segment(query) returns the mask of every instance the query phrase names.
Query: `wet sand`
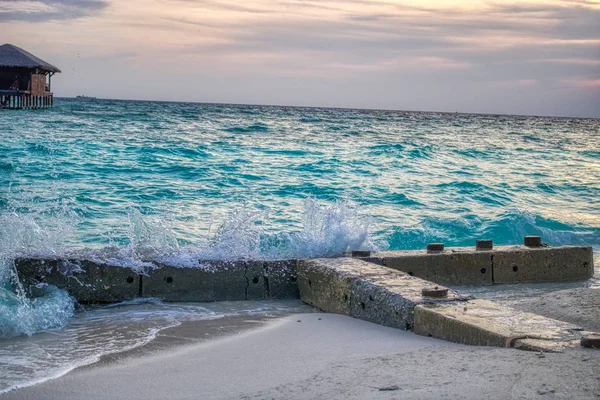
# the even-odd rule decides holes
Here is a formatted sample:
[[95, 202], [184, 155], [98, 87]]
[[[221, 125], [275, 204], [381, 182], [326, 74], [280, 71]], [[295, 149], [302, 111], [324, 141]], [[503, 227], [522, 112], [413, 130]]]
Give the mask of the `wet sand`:
[[444, 398], [479, 399], [561, 398], [594, 399], [600, 398], [600, 350], [576, 349], [560, 354], [540, 354], [509, 349], [464, 346], [436, 340], [338, 315], [311, 313], [291, 315], [279, 318], [252, 318], [242, 317], [185, 324], [165, 331], [152, 343], [131, 352], [105, 358], [99, 363], [75, 370], [65, 376], [0, 396], [4, 399], [251, 399], [393, 399], [397, 398], [420, 399]]

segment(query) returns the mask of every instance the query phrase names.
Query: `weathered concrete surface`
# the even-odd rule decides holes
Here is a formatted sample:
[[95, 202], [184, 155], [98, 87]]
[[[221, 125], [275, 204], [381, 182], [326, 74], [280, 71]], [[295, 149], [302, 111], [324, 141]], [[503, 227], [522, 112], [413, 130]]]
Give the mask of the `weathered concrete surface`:
[[[252, 263], [249, 268], [244, 261], [230, 262], [209, 261], [211, 262], [203, 262], [204, 268], [184, 268], [161, 265], [142, 278], [142, 297], [155, 297], [165, 301], [176, 302], [198, 302], [247, 300], [249, 288], [252, 298], [264, 298], [264, 290], [262, 284], [263, 274], [262, 265]], [[250, 281], [255, 278], [259, 280], [250, 287]]]
[[448, 289], [448, 296], [442, 298], [422, 296], [423, 288], [432, 288], [436, 285], [421, 279], [404, 274], [404, 275], [379, 278], [355, 279], [351, 282], [350, 299], [350, 316], [382, 325], [407, 330], [412, 330], [414, 323], [414, 307], [419, 304], [454, 301], [460, 298], [456, 292]]
[[15, 261], [20, 280], [27, 292], [35, 297], [37, 293], [36, 285], [47, 283], [67, 290], [69, 294], [82, 303], [107, 303], [124, 301], [133, 299], [139, 295], [140, 287], [140, 277], [130, 269], [100, 264], [85, 260], [76, 260], [20, 259]]
[[233, 262], [213, 261], [199, 261], [196, 268], [186, 268], [148, 262], [149, 267], [146, 275], [140, 276], [130, 269], [114, 265], [101, 264], [83, 259], [57, 260], [45, 259], [22, 259], [16, 260], [20, 278], [31, 296], [39, 295], [41, 291], [35, 286], [41, 283], [52, 284], [67, 289], [72, 296], [82, 303], [92, 303], [115, 302], [132, 299], [139, 296], [148, 297], [156, 297], [170, 302], [237, 300], [257, 300], [271, 298], [282, 299], [299, 298], [295, 260], [279, 261], [237, 261]]
[[[425, 296], [436, 284], [397, 270], [355, 258], [345, 257], [330, 259], [317, 259], [296, 261], [268, 261], [204, 262], [200, 268], [183, 268], [157, 264], [158, 269], [150, 269], [148, 275], [138, 276], [128, 269], [81, 260], [17, 260], [18, 270], [25, 287], [34, 293], [36, 284], [46, 283], [65, 288], [80, 302], [114, 302], [133, 299], [138, 296], [155, 297], [168, 301], [191, 301], [195, 302], [295, 297], [299, 294], [303, 301], [324, 311], [348, 315], [371, 322], [400, 329], [413, 329], [416, 333], [465, 344], [486, 345], [548, 351], [557, 351], [580, 344], [581, 328], [567, 323], [520, 311], [484, 300], [468, 300], [450, 289], [444, 297]], [[479, 251], [467, 262], [460, 261], [469, 253], [447, 249], [450, 253], [427, 254], [427, 258], [435, 260], [428, 265], [429, 270], [440, 271], [443, 259], [460, 266], [467, 280], [477, 264], [495, 253], [491, 251]], [[570, 300], [581, 299], [576, 308], [580, 310], [588, 306], [590, 314], [583, 317], [586, 321], [598, 321], [600, 291], [595, 290], [583, 297], [571, 296]], [[574, 322], [578, 321], [561, 317], [570, 311], [561, 303], [551, 308], [553, 317]], [[595, 324], [583, 325], [587, 330], [600, 330]], [[386, 253], [379, 253], [375, 260], [388, 260]], [[556, 254], [548, 251], [544, 256]], [[406, 259], [413, 262], [414, 255]], [[437, 287], [436, 294], [443, 288]]]
[[377, 252], [361, 259], [401, 271], [420, 278], [446, 285], [490, 285], [496, 283], [550, 282], [583, 280], [591, 278], [594, 272], [592, 247], [567, 246], [534, 248], [523, 246], [497, 246], [488, 250], [478, 250], [473, 247], [463, 247], [447, 248], [440, 252], [430, 252], [423, 250]]
[[380, 258], [381, 264], [419, 278], [446, 285], [493, 285], [492, 272], [491, 251], [476, 251], [470, 248], [450, 248], [440, 252], [414, 251], [396, 251], [375, 253], [372, 258]]
[[494, 283], [554, 282], [582, 280], [592, 278], [594, 271], [593, 253], [591, 247], [568, 246], [540, 248], [532, 248], [524, 246], [503, 246], [493, 250], [493, 263]]
[[600, 288], [579, 288], [551, 292], [543, 295], [521, 299], [516, 302], [511, 302], [510, 306], [516, 309], [571, 323], [579, 326], [588, 331], [595, 331], [600, 332]]
[[300, 262], [298, 274], [301, 300], [324, 311], [347, 315], [374, 323], [406, 330], [413, 327], [413, 310], [417, 304], [454, 301], [460, 298], [455, 291], [449, 291], [446, 298], [437, 298], [422, 296], [423, 288], [435, 287], [433, 283], [414, 277], [393, 269], [375, 265], [355, 258], [304, 260]]
[[268, 298], [268, 294], [266, 290], [265, 284], [264, 273], [264, 267], [262, 263], [250, 262], [245, 262], [244, 264], [246, 269], [245, 274], [247, 285], [245, 300], [259, 300], [263, 299]]
[[532, 350], [559, 351], [565, 347], [578, 345], [581, 328], [572, 324], [547, 318], [531, 313], [520, 311], [485, 300], [472, 300], [462, 303], [454, 303], [419, 305], [415, 308], [414, 332], [417, 334], [469, 345], [483, 345], [503, 347], [514, 347], [519, 339], [521, 348]]
[[300, 298], [298, 283], [297, 266], [297, 260], [286, 260], [282, 261], [269, 261], [263, 262], [266, 297], [272, 299], [296, 299]]
[[348, 257], [340, 258], [300, 260], [298, 268], [298, 282], [301, 299], [306, 303], [314, 306], [324, 311], [346, 315], [350, 315], [350, 297], [352, 281], [356, 278], [375, 278], [398, 277], [404, 275], [400, 272]]
[[356, 272], [348, 272], [336, 268], [334, 263], [330, 268], [329, 264], [336, 260], [346, 261], [343, 259], [333, 259], [329, 260], [321, 260], [327, 264], [323, 264], [317, 260], [300, 261], [298, 272], [298, 278], [299, 290], [302, 301], [310, 305], [317, 307], [323, 311], [328, 312], [346, 315], [350, 315], [350, 287], [352, 279], [356, 276]]
[[299, 298], [295, 261], [237, 261], [233, 262], [217, 261], [200, 261], [204, 268], [182, 268], [163, 265], [142, 278], [142, 295], [146, 297], [157, 297], [165, 301], [176, 302], [195, 301], [202, 302], [209, 301], [277, 299]]

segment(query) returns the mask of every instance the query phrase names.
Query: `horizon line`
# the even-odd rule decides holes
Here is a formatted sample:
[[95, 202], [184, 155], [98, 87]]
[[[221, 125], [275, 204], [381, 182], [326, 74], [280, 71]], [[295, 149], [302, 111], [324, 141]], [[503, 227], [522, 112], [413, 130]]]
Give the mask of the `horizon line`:
[[[85, 98], [97, 100], [106, 100], [111, 101], [161, 103], [199, 104], [210, 105], [244, 106], [263, 107], [280, 107], [297, 108], [320, 109], [343, 110], [372, 111], [404, 112], [411, 113], [432, 113], [457, 115], [504, 116], [540, 118], [582, 119], [600, 120], [600, 116], [592, 117], [577, 116], [551, 115], [519, 114], [493, 113], [478, 112], [450, 111], [420, 110], [410, 110], [386, 108], [372, 108], [350, 107], [322, 106], [294, 105], [267, 104], [247, 103], [212, 102], [208, 101], [193, 101], [171, 100], [154, 100], [134, 99], [112, 98], [106, 98], [93, 96], [81, 95]], [[76, 99], [76, 96], [55, 96], [54, 99]]]

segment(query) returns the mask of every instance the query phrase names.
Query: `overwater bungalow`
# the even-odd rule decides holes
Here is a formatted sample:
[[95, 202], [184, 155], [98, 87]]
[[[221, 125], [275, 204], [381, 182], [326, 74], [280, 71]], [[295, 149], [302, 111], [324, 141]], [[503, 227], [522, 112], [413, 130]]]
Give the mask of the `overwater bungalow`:
[[53, 94], [51, 90], [51, 77], [56, 73], [61, 72], [58, 68], [33, 55], [25, 50], [11, 44], [0, 45], [0, 109], [31, 109], [52, 107], [54, 102]]

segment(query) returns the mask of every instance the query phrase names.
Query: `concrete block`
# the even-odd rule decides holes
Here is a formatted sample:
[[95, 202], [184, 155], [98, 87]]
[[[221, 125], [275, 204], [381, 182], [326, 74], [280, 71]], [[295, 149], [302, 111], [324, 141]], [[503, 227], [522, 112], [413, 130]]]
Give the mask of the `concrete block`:
[[296, 299], [300, 298], [297, 270], [297, 260], [286, 260], [284, 261], [268, 261], [264, 262], [265, 285], [268, 298], [275, 299]]
[[376, 253], [373, 258], [379, 259], [387, 267], [402, 271], [410, 275], [444, 285], [493, 285], [492, 274], [492, 251], [478, 251], [473, 248], [448, 248], [443, 251], [435, 253], [424, 251], [393, 251]]
[[493, 254], [494, 283], [552, 282], [582, 280], [591, 278], [594, 272], [593, 253], [591, 247], [566, 246], [558, 247], [547, 247], [535, 248], [523, 246], [504, 246], [496, 248]]
[[357, 259], [348, 257], [340, 258], [300, 260], [298, 267], [298, 280], [301, 299], [306, 303], [314, 306], [326, 312], [350, 315], [350, 296], [352, 280], [356, 278], [367, 280], [381, 279], [387, 276], [396, 276], [401, 275], [396, 271]]
[[445, 247], [443, 243], [429, 243], [426, 248], [428, 252], [440, 252], [444, 250], [444, 246]]
[[298, 270], [300, 293], [303, 301], [325, 311], [348, 315], [374, 323], [406, 330], [413, 327], [413, 311], [416, 305], [423, 303], [453, 301], [459, 298], [456, 292], [450, 290], [444, 299], [423, 296], [424, 289], [433, 288], [435, 284], [406, 274], [402, 272], [353, 258], [304, 260], [300, 262]]
[[354, 279], [351, 284], [350, 307], [350, 316], [382, 325], [407, 330], [412, 329], [414, 321], [414, 309], [418, 304], [442, 301], [453, 301], [459, 298], [458, 293], [448, 289], [448, 296], [442, 300], [422, 296], [423, 289], [435, 286], [430, 282], [400, 273], [393, 276], [379, 279]]
[[354, 257], [370, 257], [372, 251], [368, 250], [355, 250], [351, 252], [351, 256]]
[[328, 312], [346, 315], [350, 315], [350, 285], [355, 275], [324, 266], [318, 260], [301, 260], [299, 265], [298, 274], [298, 281], [300, 296], [302, 301], [323, 311]]
[[433, 337], [462, 344], [504, 347], [514, 347], [517, 340], [533, 339], [550, 343], [576, 343], [579, 338], [577, 332], [580, 328], [571, 324], [547, 318], [534, 314], [520, 311], [485, 300], [470, 300], [465, 302], [442, 303], [417, 305], [415, 309], [414, 322], [414, 332], [420, 335]]
[[[159, 265], [158, 269], [151, 271], [148, 276], [144, 276], [142, 282], [142, 297], [155, 297], [165, 301], [180, 302], [204, 302], [234, 300], [247, 300], [249, 285], [245, 262], [241, 261], [232, 262], [212, 261], [203, 262], [207, 268], [182, 268], [163, 265]], [[257, 272], [261, 267], [255, 267], [254, 276], [262, 277], [262, 272]], [[255, 285], [260, 288], [260, 283]]]
[[556, 341], [543, 340], [537, 339], [518, 339], [514, 341], [514, 348], [519, 350], [539, 352], [554, 353], [558, 353], [562, 352], [567, 349], [576, 347], [580, 344], [578, 340]]
[[85, 260], [69, 259], [56, 260], [40, 259], [18, 259], [16, 263], [19, 278], [29, 295], [36, 296], [38, 291], [35, 285], [47, 283], [66, 290], [80, 303], [109, 303], [135, 299], [139, 294], [140, 288], [140, 279], [138, 275], [128, 268], [100, 264]]
[[245, 263], [246, 270], [245, 274], [247, 282], [246, 300], [259, 300], [268, 298], [268, 292], [266, 291], [265, 282], [264, 269], [263, 262], [257, 261], [250, 261]]

